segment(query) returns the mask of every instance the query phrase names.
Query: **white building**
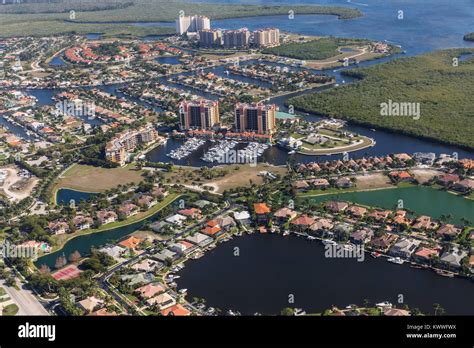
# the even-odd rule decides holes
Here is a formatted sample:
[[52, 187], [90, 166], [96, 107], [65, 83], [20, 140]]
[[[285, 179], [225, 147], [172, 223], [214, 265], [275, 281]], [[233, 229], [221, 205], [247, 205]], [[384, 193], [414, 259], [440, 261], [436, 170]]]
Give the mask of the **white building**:
[[206, 30], [210, 29], [210, 20], [208, 17], [199, 15], [194, 15], [192, 16], [180, 16], [176, 21], [176, 30], [177, 34], [182, 35], [188, 32], [192, 32], [196, 33], [202, 30]]

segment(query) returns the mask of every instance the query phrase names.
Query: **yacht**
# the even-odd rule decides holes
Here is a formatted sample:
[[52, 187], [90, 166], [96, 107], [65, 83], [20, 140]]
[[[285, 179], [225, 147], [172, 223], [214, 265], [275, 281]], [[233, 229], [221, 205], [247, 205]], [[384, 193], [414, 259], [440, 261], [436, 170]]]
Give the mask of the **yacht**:
[[389, 308], [391, 308], [393, 306], [390, 302], [386, 301], [379, 303], [376, 304], [376, 307]]
[[389, 262], [391, 262], [396, 264], [400, 264], [400, 265], [404, 263], [405, 261], [399, 257], [392, 257], [387, 260]]
[[337, 245], [337, 243], [335, 241], [327, 239], [326, 239], [321, 242], [325, 245]]

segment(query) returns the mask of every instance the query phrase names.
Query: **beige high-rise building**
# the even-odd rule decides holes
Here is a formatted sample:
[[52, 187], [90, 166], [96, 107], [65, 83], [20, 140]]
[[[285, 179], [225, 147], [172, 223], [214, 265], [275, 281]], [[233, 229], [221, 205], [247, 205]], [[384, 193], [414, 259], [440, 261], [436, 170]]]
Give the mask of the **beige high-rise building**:
[[279, 29], [275, 28], [263, 28], [265, 29], [260, 29], [253, 32], [254, 41], [254, 45], [258, 47], [264, 47], [277, 46], [281, 43], [279, 39], [280, 35]]
[[199, 40], [200, 46], [205, 47], [214, 47], [221, 46], [222, 44], [222, 31], [218, 29], [204, 29], [199, 32]]
[[220, 123], [219, 109], [218, 101], [203, 100], [188, 102], [184, 101], [179, 104], [179, 116], [181, 129], [211, 129]]
[[208, 17], [199, 15], [194, 15], [192, 16], [180, 16], [176, 21], [176, 30], [177, 34], [182, 35], [188, 32], [198, 32], [204, 30], [210, 29], [210, 20]]
[[244, 48], [249, 46], [250, 34], [247, 28], [241, 28], [243, 29], [233, 30], [228, 30], [224, 31], [223, 36], [223, 44], [225, 48]]
[[256, 103], [250, 104], [239, 103], [235, 105], [234, 113], [234, 127], [237, 132], [251, 131], [260, 134], [272, 134], [276, 128], [276, 104], [270, 104]]

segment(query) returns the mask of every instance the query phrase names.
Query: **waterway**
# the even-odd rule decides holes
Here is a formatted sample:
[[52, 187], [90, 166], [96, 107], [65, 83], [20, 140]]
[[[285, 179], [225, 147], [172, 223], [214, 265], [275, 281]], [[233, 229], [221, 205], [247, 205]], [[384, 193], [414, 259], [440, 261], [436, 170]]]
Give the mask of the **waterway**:
[[[433, 303], [440, 303], [448, 315], [461, 314], [468, 315], [474, 313], [474, 302], [472, 298], [472, 283], [464, 279], [442, 277], [429, 270], [412, 269], [407, 265], [397, 265], [389, 263], [383, 259], [375, 259], [367, 255], [363, 262], [345, 258], [325, 258], [324, 247], [319, 241], [310, 241], [295, 236], [265, 235], [255, 234], [235, 238], [213, 250], [197, 260], [188, 261], [185, 268], [179, 272], [178, 289], [188, 288], [188, 300], [197, 297], [206, 299], [207, 305], [225, 310], [232, 309], [248, 315], [258, 312], [264, 314], [278, 314], [285, 307], [302, 308], [308, 313], [320, 313], [334, 305], [342, 308], [350, 304], [363, 305], [365, 298], [372, 304], [387, 301], [400, 306], [407, 304], [410, 308], [417, 308], [426, 313], [433, 313]], [[401, 294], [403, 298], [403, 305], [398, 302]], [[234, 256], [237, 249], [240, 256]], [[289, 302], [292, 295], [294, 303]]]

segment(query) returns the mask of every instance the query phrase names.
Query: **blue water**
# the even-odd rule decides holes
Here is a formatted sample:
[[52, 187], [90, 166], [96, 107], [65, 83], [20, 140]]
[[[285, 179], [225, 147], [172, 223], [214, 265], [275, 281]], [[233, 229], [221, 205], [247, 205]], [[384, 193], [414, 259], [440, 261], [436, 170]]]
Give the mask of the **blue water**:
[[179, 57], [173, 56], [165, 56], [161, 57], [158, 57], [154, 59], [159, 63], [164, 64], [176, 65], [181, 64]]
[[70, 201], [73, 200], [75, 201], [76, 205], [82, 200], [86, 200], [96, 195], [96, 193], [86, 192], [73, 190], [71, 189], [65, 189], [63, 188], [58, 190], [56, 194], [56, 198], [57, 204], [62, 204], [69, 205]]

